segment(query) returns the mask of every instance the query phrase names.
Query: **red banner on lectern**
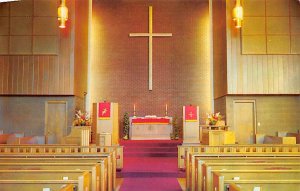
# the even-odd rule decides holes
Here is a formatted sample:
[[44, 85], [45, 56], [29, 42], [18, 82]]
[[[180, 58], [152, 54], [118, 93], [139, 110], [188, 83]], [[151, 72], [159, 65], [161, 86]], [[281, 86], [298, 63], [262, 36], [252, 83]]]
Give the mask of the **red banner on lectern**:
[[98, 108], [98, 118], [103, 119], [110, 119], [111, 113], [111, 103], [109, 102], [101, 102], [103, 103], [99, 103]]
[[185, 121], [197, 121], [197, 106], [185, 106]]

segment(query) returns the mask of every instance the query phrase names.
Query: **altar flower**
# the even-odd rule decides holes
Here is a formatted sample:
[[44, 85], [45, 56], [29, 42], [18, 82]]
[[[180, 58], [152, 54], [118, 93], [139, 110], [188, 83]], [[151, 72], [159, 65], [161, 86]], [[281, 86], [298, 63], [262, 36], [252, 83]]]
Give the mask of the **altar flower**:
[[207, 114], [207, 120], [206, 120], [208, 125], [216, 125], [217, 122], [222, 120], [223, 118], [223, 116], [219, 114], [221, 113], [219, 112], [217, 113], [213, 113]]
[[80, 110], [76, 111], [75, 112], [75, 117], [73, 122], [73, 126], [90, 126], [91, 124], [91, 118], [89, 113], [87, 112], [83, 112]]

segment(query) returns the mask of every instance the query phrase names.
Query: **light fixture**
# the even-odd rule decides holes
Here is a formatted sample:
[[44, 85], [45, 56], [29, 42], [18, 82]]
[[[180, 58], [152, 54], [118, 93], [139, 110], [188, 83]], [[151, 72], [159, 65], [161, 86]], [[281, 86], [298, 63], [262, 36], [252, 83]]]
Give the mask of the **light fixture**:
[[61, 0], [61, 3], [59, 7], [58, 8], [58, 19], [60, 22], [59, 28], [60, 26], [60, 28], [64, 28], [66, 27], [65, 24], [68, 19], [68, 9], [65, 4], [65, 0]]
[[9, 2], [20, 1], [18, 0], [0, 0], [0, 3], [4, 3]]
[[233, 10], [233, 19], [235, 22], [235, 27], [237, 28], [241, 28], [242, 24], [243, 16], [243, 8], [240, 3], [240, 0], [236, 0], [236, 4]]

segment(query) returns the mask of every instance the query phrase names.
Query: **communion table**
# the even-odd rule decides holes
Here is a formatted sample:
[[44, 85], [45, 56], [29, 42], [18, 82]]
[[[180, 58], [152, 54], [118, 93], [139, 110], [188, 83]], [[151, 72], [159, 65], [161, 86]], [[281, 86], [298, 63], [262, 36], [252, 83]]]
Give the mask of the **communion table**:
[[170, 140], [170, 135], [172, 132], [172, 118], [170, 117], [130, 117], [130, 139], [133, 140]]

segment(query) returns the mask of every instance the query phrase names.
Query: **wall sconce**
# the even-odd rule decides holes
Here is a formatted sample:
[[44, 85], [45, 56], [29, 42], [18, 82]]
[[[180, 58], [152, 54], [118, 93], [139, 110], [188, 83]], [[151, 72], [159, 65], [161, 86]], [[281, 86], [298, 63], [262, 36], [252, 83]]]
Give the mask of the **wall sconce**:
[[236, 0], [236, 4], [233, 10], [233, 19], [235, 22], [235, 27], [237, 28], [241, 28], [242, 24], [243, 16], [243, 8], [240, 3], [240, 0]]
[[66, 27], [65, 24], [68, 19], [68, 9], [65, 4], [65, 0], [61, 0], [61, 3], [59, 7], [58, 8], [58, 19], [60, 22], [59, 28], [64, 28]]

